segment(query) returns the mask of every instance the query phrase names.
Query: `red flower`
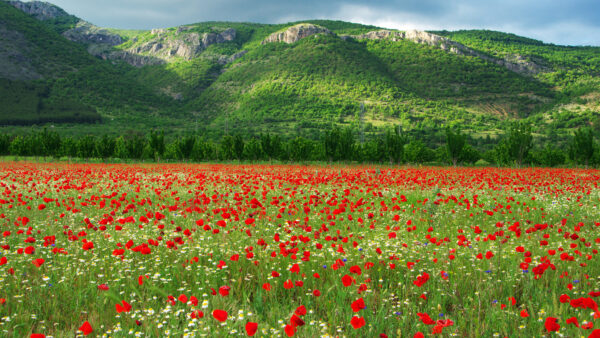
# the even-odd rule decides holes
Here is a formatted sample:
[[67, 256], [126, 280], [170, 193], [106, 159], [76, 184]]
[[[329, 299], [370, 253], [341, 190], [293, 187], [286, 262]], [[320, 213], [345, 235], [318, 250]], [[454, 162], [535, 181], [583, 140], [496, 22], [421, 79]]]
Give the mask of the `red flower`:
[[529, 315], [526, 309], [524, 309], [520, 312], [520, 316], [524, 318], [529, 317]]
[[117, 313], [126, 312], [130, 312], [130, 311], [132, 307], [130, 304], [123, 300], [122, 302], [122, 306], [121, 304], [116, 304], [115, 306]]
[[92, 327], [88, 321], [85, 321], [79, 329], [83, 334], [87, 336], [88, 335], [93, 332], [93, 331]]
[[257, 332], [258, 324], [254, 322], [247, 322], [245, 326], [245, 329], [248, 336], [253, 336]]
[[558, 323], [558, 319], [553, 317], [550, 317], [546, 318], [544, 326], [548, 332], [557, 331], [560, 329], [560, 325]]
[[570, 301], [570, 296], [566, 295], [567, 294], [562, 294], [559, 299], [560, 302], [562, 303], [566, 303]]
[[353, 312], [358, 312], [362, 309], [365, 308], [365, 304], [363, 299], [362, 297], [357, 300], [353, 302], [352, 303], [351, 305]]
[[293, 288], [294, 285], [292, 281], [288, 279], [288, 280], [284, 282], [284, 287], [285, 289], [289, 289]]
[[7, 260], [8, 261], [6, 257], [1, 257], [0, 260], [0, 266], [3, 265], [7, 264]]
[[295, 333], [296, 332], [296, 328], [294, 326], [290, 325], [286, 325], [284, 330], [286, 334], [288, 337], [292, 337]]
[[45, 261], [45, 260], [41, 258], [37, 258], [32, 261], [32, 264], [36, 266], [36, 267], [40, 267]]
[[270, 283], [264, 283], [262, 286], [263, 289], [267, 291], [271, 291], [272, 287], [271, 287]]
[[573, 324], [577, 327], [579, 327], [579, 325], [578, 321], [576, 317], [571, 317], [566, 320], [566, 324]]
[[362, 272], [360, 267], [357, 265], [355, 265], [351, 267], [350, 266], [349, 271], [352, 273], [354, 273], [358, 275], [361, 275]]
[[212, 314], [215, 319], [220, 322], [223, 322], [227, 320], [228, 314], [226, 311], [218, 309], [215, 309]]
[[342, 282], [345, 287], [347, 287], [351, 285], [354, 281], [354, 279], [350, 276], [346, 274], [342, 278]]
[[354, 329], [358, 329], [362, 327], [366, 324], [364, 319], [365, 318], [361, 317], [354, 316], [353, 318], [352, 316], [351, 322], [350, 322]]
[[220, 295], [224, 297], [228, 295], [231, 288], [228, 286], [221, 286], [218, 291]]
[[101, 284], [97, 286], [98, 289], [102, 291], [106, 291], [110, 289], [109, 288], [108, 285], [104, 284]]
[[427, 313], [417, 313], [417, 314], [422, 322], [426, 325], [434, 325], [435, 323], [430, 317]]
[[30, 336], [30, 338], [44, 338], [47, 337], [43, 334], [36, 333], [32, 333]]
[[419, 287], [420, 287], [426, 283], [429, 279], [429, 274], [425, 272], [423, 272], [423, 274], [417, 277], [417, 280], [413, 281], [413, 284]]
[[423, 333], [422, 332], [418, 332], [412, 337], [415, 338], [423, 338], [425, 337]]
[[302, 319], [295, 314], [293, 314], [290, 320], [290, 324], [295, 327], [303, 326], [305, 323]]
[[307, 311], [305, 306], [304, 305], [300, 305], [295, 311], [295, 314], [299, 315], [297, 316], [302, 316], [306, 315]]

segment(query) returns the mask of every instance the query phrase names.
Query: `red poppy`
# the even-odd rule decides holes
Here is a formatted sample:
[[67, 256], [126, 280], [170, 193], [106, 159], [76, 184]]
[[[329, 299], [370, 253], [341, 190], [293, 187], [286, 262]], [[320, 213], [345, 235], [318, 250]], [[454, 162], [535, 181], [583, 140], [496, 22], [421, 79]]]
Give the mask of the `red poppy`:
[[45, 260], [41, 258], [37, 258], [32, 261], [33, 262], [31, 263], [37, 267], [41, 267], [41, 266], [45, 261]]
[[79, 327], [79, 331], [80, 331], [86, 336], [93, 332], [93, 330], [91, 324], [87, 321], [86, 321], [81, 325], [83, 326]]
[[292, 337], [295, 334], [296, 330], [295, 326], [291, 325], [286, 325], [284, 329], [285, 332], [288, 337]]
[[107, 284], [101, 284], [97, 286], [98, 289], [102, 291], [106, 291], [110, 289], [109, 288]]
[[307, 311], [305, 306], [303, 305], [302, 305], [298, 307], [297, 308], [294, 313], [298, 315], [298, 316], [302, 316], [306, 315]]
[[529, 317], [529, 315], [526, 309], [524, 309], [520, 312], [520, 316], [524, 318]]
[[346, 274], [342, 278], [342, 282], [345, 287], [347, 287], [351, 285], [354, 281], [354, 279], [350, 276]]
[[548, 332], [557, 331], [560, 329], [560, 325], [558, 323], [558, 319], [553, 317], [547, 317], [544, 324], [545, 327]]
[[258, 325], [257, 323], [253, 322], [247, 322], [245, 326], [245, 329], [248, 336], [254, 336], [257, 331]]
[[218, 291], [220, 295], [224, 297], [228, 295], [229, 295], [229, 293], [231, 288], [228, 286], [221, 286]]
[[354, 312], [358, 312], [362, 309], [366, 307], [364, 301], [362, 297], [357, 300], [353, 302], [352, 301], [351, 307], [353, 311]]
[[364, 317], [362, 317], [354, 316], [353, 318], [352, 316], [351, 322], [350, 322], [354, 329], [358, 329], [362, 327], [366, 324]]
[[215, 319], [220, 322], [223, 322], [227, 320], [228, 314], [226, 311], [218, 309], [215, 309], [212, 314]]

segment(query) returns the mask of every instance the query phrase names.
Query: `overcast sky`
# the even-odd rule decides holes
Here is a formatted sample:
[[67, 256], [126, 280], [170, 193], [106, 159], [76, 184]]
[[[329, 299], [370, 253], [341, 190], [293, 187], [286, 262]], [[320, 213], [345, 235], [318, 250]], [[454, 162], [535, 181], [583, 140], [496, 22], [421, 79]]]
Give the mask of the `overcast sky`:
[[99, 26], [116, 28], [143, 29], [170, 27], [204, 21], [244, 21], [266, 23], [281, 23], [309, 19], [334, 19], [375, 25], [388, 28], [432, 30], [443, 29], [451, 30], [481, 28], [509, 32], [558, 44], [583, 45], [600, 45], [600, 0], [297, 0], [293, 1], [269, 0], [48, 0], [67, 11]]

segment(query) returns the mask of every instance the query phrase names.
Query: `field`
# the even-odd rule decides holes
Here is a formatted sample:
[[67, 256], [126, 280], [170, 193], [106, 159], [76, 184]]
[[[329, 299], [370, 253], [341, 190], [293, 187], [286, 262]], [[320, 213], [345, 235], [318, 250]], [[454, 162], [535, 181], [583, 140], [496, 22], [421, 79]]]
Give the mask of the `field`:
[[435, 335], [469, 337], [600, 336], [600, 264], [597, 257], [600, 244], [600, 172], [596, 170], [546, 169], [399, 168], [201, 165], [84, 165], [1, 163], [0, 174], [0, 337], [44, 336], [71, 337], [77, 335], [100, 336], [281, 336], [414, 337]]

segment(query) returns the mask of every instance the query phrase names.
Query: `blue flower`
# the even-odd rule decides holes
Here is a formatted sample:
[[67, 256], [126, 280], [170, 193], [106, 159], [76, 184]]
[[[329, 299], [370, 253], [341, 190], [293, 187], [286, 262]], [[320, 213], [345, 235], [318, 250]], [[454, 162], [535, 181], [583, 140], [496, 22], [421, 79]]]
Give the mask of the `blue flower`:
[[348, 260], [345, 258], [344, 257], [343, 262], [346, 262]]
[[323, 265], [323, 268], [326, 269], [327, 267], [327, 265]]
[[440, 312], [439, 317], [443, 317], [444, 315], [445, 314], [441, 313]]
[[581, 281], [577, 280], [574, 280], [573, 283], [578, 283]]
[[485, 272], [489, 274], [490, 272], [491, 274], [492, 270], [486, 270]]

